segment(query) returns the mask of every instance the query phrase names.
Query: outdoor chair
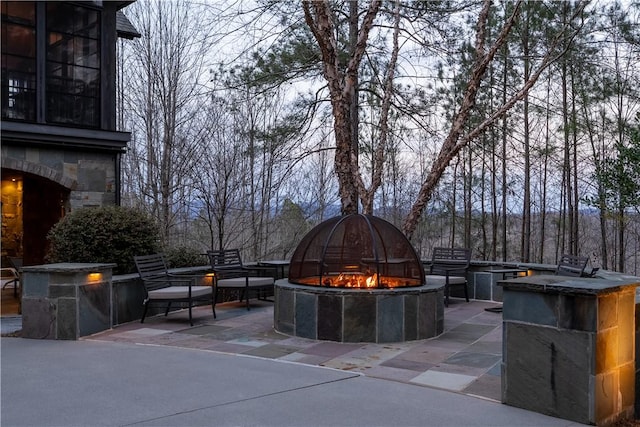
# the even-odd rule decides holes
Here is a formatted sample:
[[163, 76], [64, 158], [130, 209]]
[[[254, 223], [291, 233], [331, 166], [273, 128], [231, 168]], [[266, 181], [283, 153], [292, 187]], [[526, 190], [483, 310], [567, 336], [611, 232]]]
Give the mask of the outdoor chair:
[[[244, 266], [238, 249], [223, 250], [209, 251], [207, 252], [214, 275], [214, 304], [218, 300], [217, 296], [220, 289], [237, 293], [239, 301], [246, 300], [246, 308], [250, 311], [250, 293], [253, 292], [260, 300], [260, 295], [266, 300], [265, 295], [269, 292], [273, 292], [275, 271], [274, 267], [264, 266]], [[269, 274], [267, 277], [265, 273]]]
[[583, 276], [586, 266], [589, 260], [589, 257], [571, 255], [567, 254], [563, 254], [556, 268], [555, 275], [562, 276], [566, 276], [579, 277]]
[[216, 317], [212, 286], [193, 286], [194, 277], [176, 275], [169, 273], [166, 262], [162, 254], [155, 254], [143, 256], [134, 256], [135, 264], [140, 277], [143, 283], [145, 292], [145, 298], [143, 302], [144, 308], [141, 323], [143, 323], [146, 316], [149, 304], [154, 303], [158, 303], [167, 304], [165, 316], [167, 316], [171, 307], [172, 302], [186, 302], [188, 305], [190, 326], [193, 326], [192, 311], [192, 307], [196, 301], [210, 301], [214, 317]]
[[0, 280], [2, 284], [2, 289], [4, 289], [8, 286], [12, 286], [13, 290], [14, 297], [18, 298], [18, 292], [20, 285], [20, 270], [23, 265], [22, 258], [18, 257], [6, 257], [8, 267], [4, 267], [0, 268]]
[[429, 274], [425, 275], [426, 284], [444, 285], [445, 295], [445, 306], [449, 306], [450, 290], [452, 286], [460, 286], [464, 287], [465, 302], [469, 302], [466, 274], [470, 264], [471, 254], [471, 250], [463, 248], [448, 248], [436, 247], [433, 251]]

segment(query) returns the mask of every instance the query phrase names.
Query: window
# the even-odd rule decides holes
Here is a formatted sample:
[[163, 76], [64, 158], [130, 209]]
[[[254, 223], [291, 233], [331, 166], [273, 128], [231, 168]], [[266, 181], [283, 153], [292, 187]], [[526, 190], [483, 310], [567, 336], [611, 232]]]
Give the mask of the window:
[[47, 2], [46, 25], [47, 32], [46, 75], [46, 112], [47, 122], [98, 127], [100, 122], [100, 15], [98, 11], [71, 4], [56, 2]]
[[1, 91], [2, 89], [2, 119], [16, 119], [30, 121], [36, 121], [36, 42], [35, 19], [35, 2], [7, 2], [1, 2], [2, 30], [1, 34], [2, 44]]
[[[100, 127], [101, 14], [99, 10], [63, 2], [1, 1], [2, 22], [1, 37], [2, 62], [1, 69], [1, 90], [0, 99], [2, 119], [50, 123], [89, 127]], [[44, 15], [45, 21], [37, 20]], [[43, 51], [37, 50], [44, 47]]]

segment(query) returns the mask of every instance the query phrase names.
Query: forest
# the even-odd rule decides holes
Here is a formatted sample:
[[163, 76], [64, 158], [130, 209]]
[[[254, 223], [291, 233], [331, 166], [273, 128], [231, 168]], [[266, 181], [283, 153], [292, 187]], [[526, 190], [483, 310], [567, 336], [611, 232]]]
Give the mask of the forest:
[[580, 1], [484, 0], [402, 1], [152, 0], [138, 0], [122, 10], [142, 37], [118, 41], [118, 128], [133, 135], [122, 161], [122, 204], [149, 211], [160, 224], [164, 243], [199, 252], [208, 249], [241, 248], [246, 259], [288, 259], [302, 237], [314, 226], [331, 217], [357, 212], [376, 215], [396, 225], [408, 236], [418, 253], [426, 259], [434, 246], [471, 247], [474, 259], [554, 264], [562, 253], [590, 256], [591, 266], [638, 275], [640, 234], [640, 2], [609, 0]]

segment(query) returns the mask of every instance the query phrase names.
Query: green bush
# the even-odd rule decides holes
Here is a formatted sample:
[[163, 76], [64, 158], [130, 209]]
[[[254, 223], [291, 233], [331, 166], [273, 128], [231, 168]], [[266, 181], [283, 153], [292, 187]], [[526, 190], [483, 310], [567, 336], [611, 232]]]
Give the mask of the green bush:
[[208, 261], [207, 256], [200, 250], [184, 246], [174, 246], [165, 249], [164, 252], [165, 257], [170, 268], [190, 267], [195, 266], [207, 265]]
[[134, 256], [154, 253], [158, 251], [159, 233], [157, 225], [146, 213], [134, 209], [114, 206], [92, 208], [83, 208], [72, 212], [66, 216], [51, 229], [47, 237], [51, 243], [47, 257], [48, 262], [78, 262], [101, 263], [115, 263], [114, 274], [122, 274], [135, 272]]

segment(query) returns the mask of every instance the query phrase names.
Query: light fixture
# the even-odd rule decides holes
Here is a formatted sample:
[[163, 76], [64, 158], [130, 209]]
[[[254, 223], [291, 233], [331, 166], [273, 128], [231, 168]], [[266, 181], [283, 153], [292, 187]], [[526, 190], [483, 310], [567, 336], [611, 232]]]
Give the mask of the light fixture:
[[87, 282], [90, 283], [96, 283], [101, 281], [102, 277], [102, 273], [95, 272], [93, 273], [89, 273], [87, 276]]

